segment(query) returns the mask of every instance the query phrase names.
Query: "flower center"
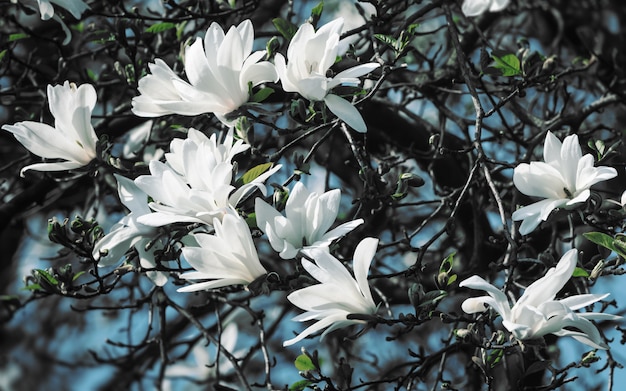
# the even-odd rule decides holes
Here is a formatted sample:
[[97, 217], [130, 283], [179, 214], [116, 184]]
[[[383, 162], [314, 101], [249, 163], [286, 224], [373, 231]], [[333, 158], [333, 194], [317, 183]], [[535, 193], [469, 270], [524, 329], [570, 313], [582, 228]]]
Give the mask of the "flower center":
[[563, 190], [567, 197], [568, 198], [572, 199], [573, 197], [572, 191], [571, 193], [568, 188], [564, 187]]
[[318, 67], [318, 63], [316, 62], [312, 62], [312, 63], [307, 60], [308, 61], [305, 61], [306, 68], [309, 74], [313, 73], [317, 73], [316, 71]]

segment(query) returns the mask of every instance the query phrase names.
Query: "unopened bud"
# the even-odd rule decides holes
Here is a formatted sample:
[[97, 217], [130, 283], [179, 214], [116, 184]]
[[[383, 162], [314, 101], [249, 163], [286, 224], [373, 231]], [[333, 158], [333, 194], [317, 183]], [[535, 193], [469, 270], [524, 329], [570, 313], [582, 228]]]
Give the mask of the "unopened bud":
[[589, 276], [590, 281], [591, 280], [594, 280], [598, 278], [601, 274], [603, 270], [604, 265], [605, 261], [601, 259], [594, 267]]
[[464, 329], [455, 329], [454, 332], [455, 336], [460, 339], [464, 339], [470, 335], [471, 335], [472, 331], [466, 328], [462, 328]]

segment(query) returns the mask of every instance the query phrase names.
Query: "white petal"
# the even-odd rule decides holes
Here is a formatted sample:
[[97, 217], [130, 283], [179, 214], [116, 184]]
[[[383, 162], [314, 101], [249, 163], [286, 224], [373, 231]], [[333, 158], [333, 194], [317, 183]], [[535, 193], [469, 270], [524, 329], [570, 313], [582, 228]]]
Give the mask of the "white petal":
[[[489, 298], [481, 297], [479, 299], [488, 304], [495, 310], [505, 319], [510, 319], [510, 307], [506, 295], [500, 290], [491, 284], [490, 284], [480, 276], [475, 275], [466, 279], [459, 284], [460, 287], [466, 287], [472, 289], [482, 290], [488, 293], [493, 300], [486, 300]], [[467, 305], [469, 309], [476, 309], [477, 307], [475, 302], [470, 301]]]
[[550, 300], [553, 300], [557, 292], [560, 291], [571, 277], [577, 263], [578, 253], [576, 249], [571, 249], [563, 255], [555, 267], [548, 270], [545, 276], [528, 286], [523, 295], [515, 305], [514, 310], [518, 307], [529, 306], [537, 307], [541, 304]]
[[324, 101], [331, 112], [348, 125], [358, 132], [363, 133], [367, 132], [367, 127], [360, 113], [351, 103], [344, 99], [333, 94], [328, 94], [324, 99]]
[[470, 17], [473, 16], [477, 16], [483, 13], [487, 10], [490, 5], [491, 0], [464, 0], [462, 7], [462, 11], [465, 15]]
[[354, 253], [353, 267], [356, 280], [362, 293], [367, 300], [373, 304], [374, 302], [371, 294], [367, 276], [373, 259], [376, 252], [379, 240], [378, 239], [369, 237], [362, 240], [357, 246]]

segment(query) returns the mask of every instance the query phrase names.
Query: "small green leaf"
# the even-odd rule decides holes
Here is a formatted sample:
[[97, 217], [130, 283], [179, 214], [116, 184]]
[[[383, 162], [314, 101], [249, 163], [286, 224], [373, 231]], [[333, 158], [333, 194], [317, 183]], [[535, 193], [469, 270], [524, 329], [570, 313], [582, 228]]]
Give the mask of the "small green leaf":
[[7, 49], [0, 51], [0, 63], [2, 60], [5, 56], [7, 52]]
[[237, 182], [241, 182], [241, 185], [244, 185], [250, 183], [255, 179], [264, 173], [269, 170], [273, 163], [269, 162], [270, 163], [264, 163], [256, 166], [252, 168], [242, 175]]
[[45, 270], [41, 269], [34, 269], [35, 272], [37, 276], [42, 278], [50, 284], [54, 286], [58, 285], [59, 283], [57, 279], [51, 274]]
[[589, 277], [590, 275], [585, 269], [578, 267], [576, 267], [573, 272], [572, 277]]
[[449, 294], [446, 291], [442, 290], [434, 290], [432, 291], [426, 292], [422, 298], [422, 300], [418, 307], [423, 307], [429, 305], [435, 305]]
[[81, 271], [77, 273], [72, 277], [72, 281], [75, 281], [76, 280], [81, 276], [86, 273], [85, 271]]
[[308, 380], [301, 380], [294, 383], [289, 387], [289, 391], [301, 391], [305, 389], [308, 386], [314, 383]]
[[311, 24], [315, 26], [319, 20], [322, 14], [324, 4], [323, 0], [321, 0], [311, 11], [310, 20]]
[[176, 28], [176, 24], [175, 23], [167, 22], [160, 22], [162, 23], [157, 23], [152, 25], [146, 29], [146, 32], [151, 33], [158, 33], [171, 29]]
[[452, 270], [454, 259], [456, 252], [453, 252], [447, 256], [442, 262], [440, 266], [439, 273], [443, 272], [448, 273]]
[[503, 76], [509, 76], [507, 77], [517, 76], [522, 74], [520, 61], [516, 55], [512, 53], [499, 56], [492, 53], [492, 57], [495, 62], [494, 68], [499, 69]]
[[97, 82], [98, 80], [98, 76], [93, 70], [89, 69], [86, 70], [87, 74], [87, 75], [92, 81]]
[[487, 361], [489, 364], [492, 369], [498, 362], [500, 362], [503, 357], [504, 353], [504, 349], [494, 349], [489, 355]]
[[82, 33], [83, 32], [85, 28], [85, 23], [83, 22], [81, 22], [70, 26], [71, 29], [76, 31], [80, 33]]
[[252, 102], [256, 102], [259, 103], [263, 101], [272, 94], [274, 93], [274, 89], [273, 89], [269, 87], [266, 87], [261, 89], [254, 94], [251, 99]]
[[315, 370], [316, 368], [312, 361], [310, 357], [304, 354], [301, 354], [295, 359], [294, 364], [296, 368], [300, 371], [308, 371]]
[[448, 286], [452, 284], [457, 280], [458, 276], [456, 274], [452, 274], [449, 278], [447, 282], [447, 286]]
[[397, 40], [391, 36], [390, 35], [378, 34], [374, 34], [374, 37], [384, 43], [395, 49], [397, 44]]
[[26, 290], [35, 291], [42, 290], [42, 288], [40, 284], [30, 284], [26, 286], [21, 289]]
[[614, 239], [613, 241], [613, 245], [616, 253], [618, 253], [621, 257], [626, 258], [626, 235], [622, 234], [617, 234]]
[[15, 34], [10, 34], [9, 37], [8, 41], [11, 42], [19, 40], [25, 38], [29, 37], [29, 35], [25, 33], [13, 33]]
[[298, 27], [292, 23], [284, 19], [280, 18], [273, 18], [272, 22], [276, 28], [277, 31], [286, 39], [290, 41], [295, 34], [298, 29]]

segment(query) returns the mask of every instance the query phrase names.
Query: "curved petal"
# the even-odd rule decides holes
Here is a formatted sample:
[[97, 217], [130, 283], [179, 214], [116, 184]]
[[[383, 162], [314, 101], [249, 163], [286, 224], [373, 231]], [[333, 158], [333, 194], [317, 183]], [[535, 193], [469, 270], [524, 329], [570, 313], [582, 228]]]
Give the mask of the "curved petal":
[[[471, 289], [482, 290], [488, 293], [493, 300], [494, 301], [488, 300], [484, 297], [478, 298], [491, 306], [505, 319], [510, 319], [510, 307], [506, 296], [502, 291], [486, 281], [480, 276], [475, 275], [466, 279], [459, 284], [459, 287], [466, 287]], [[476, 302], [471, 302], [466, 305], [470, 308], [476, 309]]]
[[353, 230], [357, 227], [364, 223], [364, 219], [357, 219], [342, 224], [324, 234], [319, 240], [312, 244], [312, 246], [327, 246], [334, 240], [344, 236]]
[[284, 347], [292, 345], [302, 340], [310, 335], [322, 330], [330, 325], [336, 321], [346, 319], [346, 315], [338, 313], [331, 316], [326, 317], [303, 330], [300, 334], [293, 338], [283, 342]]
[[328, 94], [324, 99], [324, 101], [329, 110], [357, 132], [363, 133], [367, 132], [367, 127], [359, 111], [348, 101], [334, 94]]
[[334, 76], [328, 85], [328, 89], [331, 89], [336, 86], [341, 84], [344, 85], [349, 83], [355, 85], [359, 83], [358, 77], [365, 75], [380, 67], [380, 64], [376, 63], [367, 63], [352, 67], [341, 72]]
[[354, 253], [353, 264], [355, 278], [361, 292], [366, 299], [373, 304], [374, 304], [367, 277], [372, 262], [376, 252], [379, 241], [379, 239], [369, 237], [362, 240], [357, 246]]
[[483, 13], [487, 10], [490, 5], [491, 0], [464, 0], [462, 7], [462, 11], [467, 17], [477, 16]]
[[571, 249], [562, 256], [557, 265], [546, 272], [545, 276], [539, 279], [527, 287], [524, 293], [517, 303], [513, 306], [513, 311], [520, 307], [529, 306], [537, 307], [541, 304], [548, 301], [553, 300], [557, 292], [560, 291], [571, 277], [577, 263], [578, 257], [578, 251], [575, 249]]

